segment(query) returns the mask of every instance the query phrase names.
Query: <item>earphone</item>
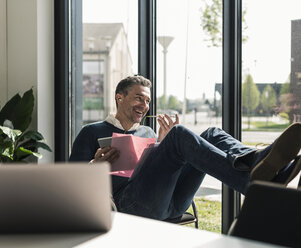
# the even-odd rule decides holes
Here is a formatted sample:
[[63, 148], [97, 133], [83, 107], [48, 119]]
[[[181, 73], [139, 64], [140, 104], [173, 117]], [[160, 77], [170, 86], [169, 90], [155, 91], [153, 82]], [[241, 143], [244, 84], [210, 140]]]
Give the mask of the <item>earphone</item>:
[[120, 98], [117, 100], [122, 101], [122, 99]]

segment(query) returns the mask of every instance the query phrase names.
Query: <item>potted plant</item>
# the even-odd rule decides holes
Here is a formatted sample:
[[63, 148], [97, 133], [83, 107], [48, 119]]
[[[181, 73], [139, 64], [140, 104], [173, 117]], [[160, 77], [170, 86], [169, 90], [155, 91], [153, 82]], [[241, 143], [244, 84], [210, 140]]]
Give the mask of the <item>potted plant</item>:
[[34, 105], [34, 99], [33, 90], [31, 89], [24, 93], [22, 97], [18, 94], [12, 97], [3, 107], [0, 111], [0, 163], [21, 162], [26, 162], [26, 159], [33, 157], [41, 158], [43, 156], [38, 152], [38, 148], [46, 149], [51, 152], [50, 147], [46, 144], [43, 136], [39, 132], [31, 130], [27, 130], [31, 122], [31, 118]]

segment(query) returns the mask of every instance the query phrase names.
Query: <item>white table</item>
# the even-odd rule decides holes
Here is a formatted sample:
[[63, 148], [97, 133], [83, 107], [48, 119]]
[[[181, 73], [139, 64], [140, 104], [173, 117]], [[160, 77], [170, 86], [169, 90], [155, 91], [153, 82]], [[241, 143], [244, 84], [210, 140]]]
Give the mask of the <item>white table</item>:
[[228, 236], [178, 225], [129, 215], [120, 213], [115, 213], [113, 217], [113, 222], [112, 229], [106, 233], [82, 233], [60, 234], [22, 234], [0, 235], [0, 247], [20, 247], [24, 248], [29, 247], [33, 248], [36, 247], [43, 248], [58, 247], [86, 247], [90, 248], [97, 247], [122, 248], [126, 247], [133, 248], [155, 247], [175, 248], [194, 247], [219, 248], [223, 247], [236, 248], [240, 247], [247, 248], [257, 248], [280, 247], [262, 243], [250, 241]]

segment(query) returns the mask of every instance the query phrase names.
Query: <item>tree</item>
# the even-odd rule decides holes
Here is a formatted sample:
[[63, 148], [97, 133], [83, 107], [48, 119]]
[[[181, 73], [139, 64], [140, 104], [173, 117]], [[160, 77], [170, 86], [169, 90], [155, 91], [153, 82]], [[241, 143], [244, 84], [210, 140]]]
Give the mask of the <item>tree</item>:
[[280, 91], [280, 95], [285, 94], [286, 94], [290, 93], [290, 82], [287, 82], [283, 84]]
[[167, 104], [167, 100], [165, 96], [163, 95], [157, 99], [158, 107], [158, 109], [166, 109]]
[[170, 95], [168, 99], [168, 109], [170, 109], [177, 110], [179, 107], [179, 102], [175, 96]]
[[265, 112], [267, 116], [267, 125], [268, 123], [268, 117], [273, 113], [271, 112], [275, 109], [277, 100], [276, 95], [276, 93], [274, 89], [269, 85], [267, 85], [264, 89], [261, 96], [261, 101], [262, 107]]
[[250, 127], [250, 120], [251, 114], [258, 106], [260, 102], [260, 93], [256, 85], [253, 81], [252, 75], [248, 74], [245, 81], [242, 85], [242, 102], [243, 112], [246, 113], [246, 114], [248, 118], [248, 130]]
[[[222, 44], [222, 0], [204, 0], [204, 6], [200, 8], [201, 14], [202, 14], [201, 19], [201, 25], [205, 33], [205, 34], [210, 38], [205, 41], [209, 41], [210, 45], [214, 47], [220, 47]], [[242, 12], [242, 41], [243, 43], [247, 41], [248, 37], [245, 33], [247, 29], [247, 25], [245, 17], [246, 12], [245, 8]]]
[[277, 114], [278, 112], [280, 116], [288, 120], [288, 121], [292, 121], [293, 120], [292, 109], [293, 102], [295, 101], [295, 97], [294, 96], [291, 92], [290, 83], [289, 78], [282, 86], [280, 92], [280, 105], [278, 109], [277, 110]]

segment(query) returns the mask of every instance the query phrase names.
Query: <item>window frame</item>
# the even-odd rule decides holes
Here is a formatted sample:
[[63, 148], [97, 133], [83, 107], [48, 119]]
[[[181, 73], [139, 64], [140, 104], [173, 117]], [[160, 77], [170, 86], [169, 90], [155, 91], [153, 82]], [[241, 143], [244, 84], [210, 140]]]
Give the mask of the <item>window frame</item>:
[[[242, 0], [223, 0], [223, 81], [222, 88], [223, 86], [222, 103], [222, 128], [236, 139], [241, 140], [241, 72], [242, 58], [241, 54], [242, 40]], [[233, 221], [239, 213], [241, 203], [240, 194], [224, 184], [222, 186], [222, 233], [226, 234], [228, 231]]]
[[[139, 0], [138, 5], [138, 62], [138, 74], [139, 74], [147, 78], [152, 82], [151, 97], [152, 100], [150, 105], [149, 111], [147, 115], [156, 115], [156, 91], [157, 87], [156, 80], [156, 21], [156, 0]], [[156, 130], [156, 120], [153, 118], [148, 118], [145, 120], [145, 124], [153, 128], [153, 130]]]
[[[69, 0], [54, 0], [55, 52], [54, 50], [55, 73], [55, 159], [56, 162], [68, 161], [72, 137], [70, 126], [71, 122], [69, 112], [72, 107], [69, 103], [70, 97], [69, 80], [69, 58], [70, 60], [69, 37], [79, 38], [81, 32], [77, 32], [74, 36], [70, 35], [69, 27], [70, 25], [70, 11]], [[234, 137], [240, 140], [241, 136], [241, 20], [241, 10], [242, 0], [223, 0], [223, 108], [222, 123], [223, 129]], [[152, 98], [152, 103], [150, 107], [149, 114], [156, 114], [156, 0], [138, 0], [138, 21], [139, 25], [138, 30], [138, 73], [152, 80], [153, 86], [151, 94]], [[226, 234], [233, 220], [239, 212], [240, 204], [240, 195], [236, 192], [224, 185], [222, 191], [222, 232]], [[71, 15], [71, 20], [80, 26], [82, 8], [81, 0], [71, 1], [72, 9], [76, 11], [77, 15]], [[154, 120], [148, 120], [147, 124], [156, 130], [156, 124]], [[78, 71], [76, 75], [71, 72], [71, 77], [78, 77], [81, 75]], [[77, 63], [81, 63], [80, 56], [75, 59]], [[76, 44], [80, 46], [80, 40]], [[77, 25], [74, 30], [78, 29]], [[78, 65], [73, 63], [72, 66]]]
[[55, 28], [54, 37], [54, 71], [55, 77], [54, 87], [55, 129], [55, 145], [54, 150], [55, 158], [54, 156], [55, 162], [63, 162], [68, 161], [69, 143], [69, 105], [69, 98], [69, 0], [54, 0], [54, 30]]

